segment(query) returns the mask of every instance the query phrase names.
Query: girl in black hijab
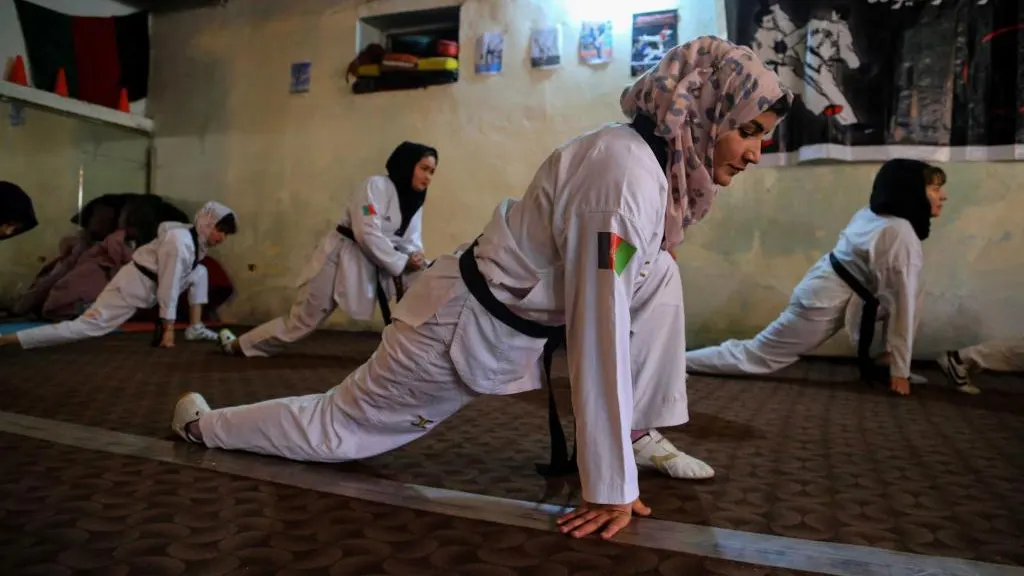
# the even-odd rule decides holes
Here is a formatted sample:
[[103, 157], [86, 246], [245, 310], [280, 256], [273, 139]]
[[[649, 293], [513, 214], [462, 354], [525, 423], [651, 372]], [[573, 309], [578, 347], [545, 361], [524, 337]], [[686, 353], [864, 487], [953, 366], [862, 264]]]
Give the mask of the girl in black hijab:
[[432, 158], [435, 169], [438, 158], [438, 154], [435, 148], [420, 144], [406, 141], [397, 146], [386, 162], [386, 168], [388, 176], [396, 188], [401, 215], [401, 222], [399, 228], [394, 232], [398, 236], [404, 236], [413, 218], [424, 204], [430, 179], [425, 177], [422, 170], [417, 173], [417, 168], [423, 159]]
[[[876, 175], [868, 206], [858, 211], [841, 234], [835, 248], [816, 263], [795, 289], [788, 306], [776, 320], [751, 340], [728, 340], [720, 345], [689, 352], [686, 357], [687, 372], [724, 375], [769, 374], [790, 365], [834, 336], [847, 322], [847, 308], [855, 309], [851, 338], [857, 346], [862, 379], [871, 382], [886, 379], [894, 392], [908, 395], [911, 355], [918, 316], [919, 275], [923, 260], [921, 242], [929, 236], [931, 218], [939, 216], [946, 197], [943, 188], [947, 178], [941, 169], [916, 160], [894, 159], [885, 163]], [[885, 351], [879, 359], [871, 359], [870, 350], [876, 321], [881, 311], [885, 321]]]
[[[938, 209], [935, 208], [935, 202], [947, 179], [942, 169], [917, 160], [909, 159], [894, 159], [883, 164], [875, 178], [869, 204], [871, 211], [878, 215], [899, 217], [909, 222], [918, 238], [923, 241], [929, 237], [931, 219], [938, 216], [945, 198], [944, 194], [938, 202]], [[930, 192], [929, 188], [934, 187], [938, 188]]]
[[438, 154], [434, 147], [403, 141], [390, 155], [385, 165], [387, 175], [375, 175], [363, 182], [351, 197], [339, 224], [323, 238], [298, 280], [299, 292], [288, 315], [263, 324], [237, 339], [227, 331], [221, 331], [221, 345], [228, 354], [251, 356], [267, 356], [275, 354], [291, 343], [303, 339], [324, 323], [339, 306], [349, 318], [367, 321], [373, 319], [375, 308], [379, 308], [385, 324], [390, 324], [390, 302], [401, 298], [405, 288], [426, 265], [422, 240], [422, 208], [437, 164]]

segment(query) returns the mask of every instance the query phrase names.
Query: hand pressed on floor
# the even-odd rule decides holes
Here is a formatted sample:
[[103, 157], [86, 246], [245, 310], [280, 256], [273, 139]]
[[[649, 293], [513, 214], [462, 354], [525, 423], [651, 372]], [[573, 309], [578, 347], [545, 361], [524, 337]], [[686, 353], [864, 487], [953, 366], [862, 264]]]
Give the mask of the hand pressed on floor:
[[174, 341], [175, 339], [175, 335], [173, 329], [171, 330], [165, 330], [161, 338], [160, 347], [165, 348], [173, 348], [175, 345]]
[[638, 516], [649, 516], [652, 511], [639, 498], [630, 504], [616, 505], [584, 503], [579, 507], [559, 518], [557, 522], [562, 533], [569, 533], [572, 537], [579, 538], [601, 530], [600, 536], [605, 539], [609, 539], [629, 524], [634, 514]]
[[422, 253], [416, 253], [409, 255], [406, 266], [405, 267], [405, 271], [409, 272], [413, 272], [419, 270], [423, 268], [425, 264], [425, 258]]

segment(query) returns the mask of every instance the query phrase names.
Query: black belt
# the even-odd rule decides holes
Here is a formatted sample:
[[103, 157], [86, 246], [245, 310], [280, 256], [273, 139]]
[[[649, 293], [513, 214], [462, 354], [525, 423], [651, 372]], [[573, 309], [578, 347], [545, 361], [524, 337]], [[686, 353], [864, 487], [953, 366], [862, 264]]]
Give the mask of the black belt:
[[565, 326], [547, 326], [518, 316], [496, 298], [479, 269], [475, 257], [476, 240], [472, 245], [459, 257], [460, 274], [470, 293], [487, 312], [512, 329], [529, 337], [546, 340], [543, 352], [545, 378], [548, 389], [549, 409], [550, 462], [546, 464], [537, 464], [537, 470], [541, 475], [551, 477], [573, 473], [577, 471], [576, 444], [570, 458], [564, 431], [561, 426], [551, 380], [551, 369], [554, 353], [566, 338]]
[[[382, 285], [378, 273], [376, 277], [376, 297], [385, 325], [389, 325], [393, 322], [387, 294]], [[351, 228], [342, 225], [338, 225], [335, 230], [343, 236], [354, 242], [358, 245], [353, 232]], [[404, 286], [398, 276], [395, 281], [396, 293], [396, 302], [402, 298]]]
[[[151, 346], [158, 347], [161, 341], [166, 321], [159, 317], [159, 311], [158, 316], [154, 326], [153, 336], [151, 342]], [[193, 244], [194, 258], [192, 266], [193, 271], [197, 268], [200, 262], [197, 231], [194, 225], [188, 229]], [[132, 263], [141, 274], [155, 283], [158, 290], [159, 280], [157, 273], [139, 264], [133, 258]], [[178, 299], [181, 295], [175, 295]], [[174, 322], [173, 318], [170, 322]]]
[[858, 361], [861, 379], [870, 384], [874, 383], [881, 375], [870, 354], [870, 349], [874, 336], [874, 332], [878, 309], [880, 305], [879, 299], [873, 294], [830, 252], [829, 259], [832, 268], [836, 273], [855, 293], [864, 302], [860, 321], [858, 343]]
[[[151, 347], [159, 347], [164, 330], [164, 321], [159, 316], [159, 311], [158, 313], [158, 317], [155, 323], [154, 330], [152, 334], [151, 343]], [[141, 265], [132, 259], [132, 263], [137, 270], [145, 277], [153, 281], [158, 286], [158, 275], [153, 271]]]
[[158, 277], [157, 273], [139, 264], [136, 261], [132, 260], [132, 264], [136, 267], [141, 274], [155, 283], [158, 283]]

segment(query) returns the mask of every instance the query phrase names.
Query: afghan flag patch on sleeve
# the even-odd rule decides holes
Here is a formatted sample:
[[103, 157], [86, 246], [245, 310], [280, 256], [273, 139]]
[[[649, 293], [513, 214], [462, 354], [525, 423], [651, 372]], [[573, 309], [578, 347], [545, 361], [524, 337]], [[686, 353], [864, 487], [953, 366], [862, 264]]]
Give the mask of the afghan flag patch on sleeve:
[[365, 216], [373, 216], [377, 215], [377, 212], [373, 203], [362, 206], [362, 214]]
[[616, 234], [611, 232], [598, 232], [598, 268], [603, 269], [612, 270], [616, 275], [620, 275], [637, 251], [635, 247]]

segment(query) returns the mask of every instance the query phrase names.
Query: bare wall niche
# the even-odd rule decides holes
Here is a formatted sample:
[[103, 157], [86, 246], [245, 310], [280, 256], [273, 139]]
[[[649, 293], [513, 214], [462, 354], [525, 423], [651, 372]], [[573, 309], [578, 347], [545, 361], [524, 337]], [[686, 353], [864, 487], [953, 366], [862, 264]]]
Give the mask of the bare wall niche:
[[430, 9], [372, 16], [360, 19], [357, 32], [359, 56], [350, 71], [356, 78], [352, 92], [359, 94], [385, 91], [418, 89], [457, 82], [459, 70], [459, 39], [460, 5]]

